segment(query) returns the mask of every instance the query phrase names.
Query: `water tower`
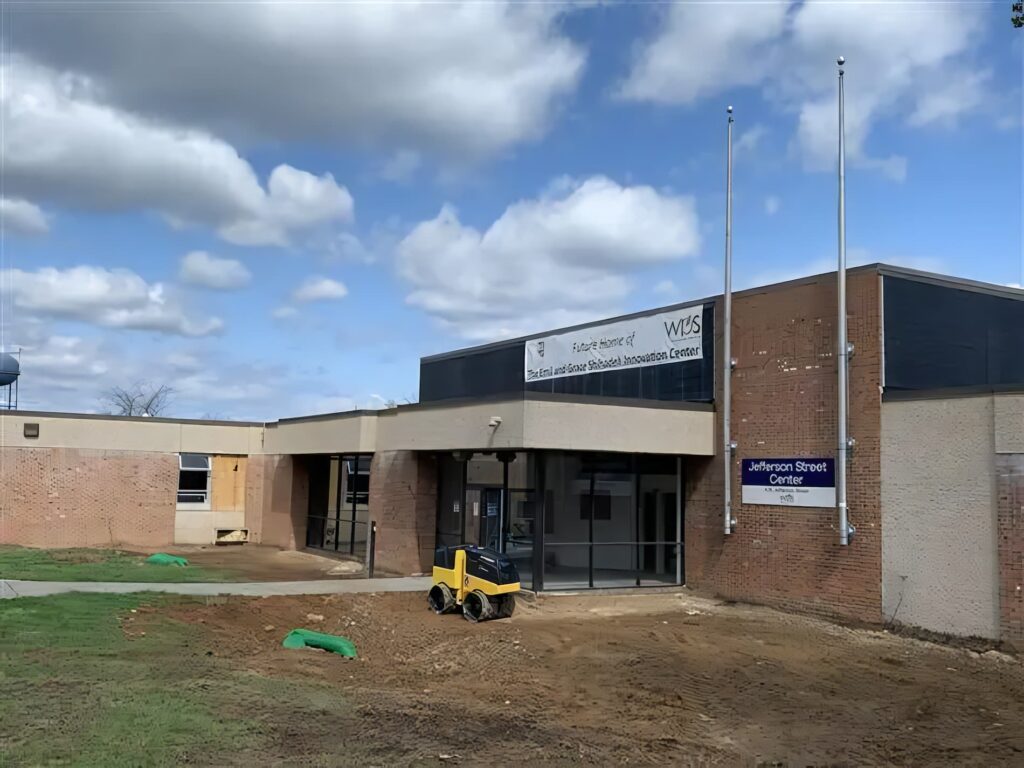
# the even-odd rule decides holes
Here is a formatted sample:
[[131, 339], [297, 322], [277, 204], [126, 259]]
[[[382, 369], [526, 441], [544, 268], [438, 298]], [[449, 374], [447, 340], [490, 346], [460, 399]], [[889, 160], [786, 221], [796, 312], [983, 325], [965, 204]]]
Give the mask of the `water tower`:
[[[16, 356], [9, 353], [0, 353], [0, 388], [5, 388], [7, 396], [6, 406], [8, 410], [16, 409], [18, 404], [18, 382], [20, 374], [20, 349]], [[0, 399], [0, 408], [5, 407]]]

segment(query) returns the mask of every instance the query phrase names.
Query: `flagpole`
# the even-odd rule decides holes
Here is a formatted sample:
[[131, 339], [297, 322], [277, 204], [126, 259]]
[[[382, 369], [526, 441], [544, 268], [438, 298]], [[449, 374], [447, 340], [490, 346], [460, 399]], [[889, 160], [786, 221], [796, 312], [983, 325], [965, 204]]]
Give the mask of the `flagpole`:
[[838, 428], [836, 482], [837, 501], [839, 520], [840, 546], [848, 546], [852, 528], [848, 522], [847, 487], [847, 459], [851, 441], [848, 436], [848, 395], [850, 346], [847, 337], [847, 320], [846, 237], [844, 93], [844, 70], [845, 58], [841, 56], [837, 59], [838, 69], [838, 266], [837, 270], [838, 292], [838, 328], [837, 339], [838, 373]]
[[725, 236], [724, 290], [724, 319], [722, 360], [723, 364], [723, 403], [722, 407], [724, 475], [723, 497], [724, 501], [724, 518], [723, 522], [724, 534], [732, 534], [735, 523], [732, 513], [732, 463], [734, 444], [731, 437], [731, 377], [732, 373], [731, 340], [732, 318], [732, 163], [733, 107], [728, 105], [727, 142], [727, 190]]

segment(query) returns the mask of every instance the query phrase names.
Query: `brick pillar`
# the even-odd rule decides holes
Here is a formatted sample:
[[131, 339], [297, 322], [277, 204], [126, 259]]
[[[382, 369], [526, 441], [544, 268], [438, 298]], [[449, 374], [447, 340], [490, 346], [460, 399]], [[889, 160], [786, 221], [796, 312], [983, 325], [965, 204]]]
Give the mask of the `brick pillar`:
[[[305, 546], [306, 517], [308, 512], [308, 473], [300, 457], [296, 458], [288, 455], [268, 455], [258, 457], [250, 466], [253, 473], [252, 483], [247, 479], [247, 494], [246, 521], [255, 542], [290, 549], [299, 549]], [[259, 529], [253, 535], [253, 526]]]
[[432, 455], [408, 451], [389, 451], [373, 454], [370, 478], [370, 517], [377, 525], [375, 565], [379, 571], [404, 575], [430, 572], [435, 544], [437, 492], [437, 472], [436, 463]]
[[998, 564], [999, 568], [999, 595], [1001, 639], [1024, 651], [1024, 454], [1001, 454], [996, 456]]

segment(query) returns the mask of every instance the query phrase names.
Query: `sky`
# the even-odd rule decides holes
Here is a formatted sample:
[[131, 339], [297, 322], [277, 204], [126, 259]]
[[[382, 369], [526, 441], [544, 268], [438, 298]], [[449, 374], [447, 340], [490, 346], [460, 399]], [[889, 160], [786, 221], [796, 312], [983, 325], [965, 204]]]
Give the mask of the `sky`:
[[734, 105], [734, 274], [737, 289], [828, 271], [836, 260], [837, 55], [845, 55], [848, 251], [851, 264], [884, 262], [1003, 284], [1024, 284], [1022, 245], [1022, 31], [1010, 25], [1010, 2], [939, 2], [437, 3], [15, 2], [0, 5], [0, 346], [22, 352], [21, 408], [85, 412], [103, 410], [102, 392], [142, 381], [174, 388], [169, 416], [266, 420], [416, 400], [420, 356], [720, 293], [724, 246], [726, 105]]

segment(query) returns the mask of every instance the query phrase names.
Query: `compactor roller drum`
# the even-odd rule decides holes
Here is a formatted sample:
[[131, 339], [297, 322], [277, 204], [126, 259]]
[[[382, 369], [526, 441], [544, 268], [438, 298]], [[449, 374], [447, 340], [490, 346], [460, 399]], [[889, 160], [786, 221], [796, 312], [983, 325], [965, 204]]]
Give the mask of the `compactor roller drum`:
[[515, 604], [515, 594], [520, 588], [518, 573], [514, 564], [506, 555], [488, 549], [467, 545], [441, 547], [436, 550], [433, 571], [433, 585], [428, 595], [428, 605], [435, 613], [442, 614], [461, 608], [464, 618], [473, 623], [512, 616]]

